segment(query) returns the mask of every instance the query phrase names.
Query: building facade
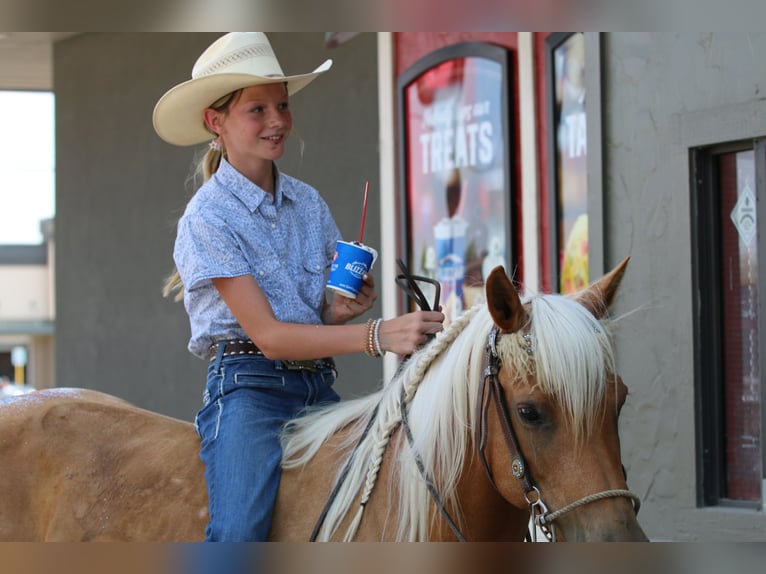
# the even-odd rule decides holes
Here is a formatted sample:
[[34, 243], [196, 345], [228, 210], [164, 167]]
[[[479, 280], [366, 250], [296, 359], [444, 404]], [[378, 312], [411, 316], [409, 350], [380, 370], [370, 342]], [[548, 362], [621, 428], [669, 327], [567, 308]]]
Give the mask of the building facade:
[[[629, 255], [632, 259], [616, 306], [618, 368], [631, 393], [621, 416], [623, 455], [631, 488], [643, 499], [640, 520], [652, 540], [764, 540], [764, 392], [761, 379], [760, 259], [761, 195], [766, 192], [766, 70], [758, 56], [766, 51], [766, 33], [603, 33], [566, 34], [508, 33], [360, 33], [330, 46], [324, 33], [274, 33], [270, 38], [287, 73], [333, 57], [334, 69], [290, 102], [306, 150], [292, 149], [281, 165], [285, 171], [315, 184], [331, 205], [345, 237], [358, 233], [363, 182], [371, 181], [365, 240], [382, 254], [374, 273], [383, 297], [374, 312], [388, 317], [404, 307], [394, 282], [397, 256], [419, 271], [455, 280], [446, 292], [451, 313], [478, 301], [485, 257], [502, 261], [527, 290], [567, 291], [597, 277]], [[188, 327], [182, 307], [160, 296], [162, 279], [170, 269], [175, 223], [192, 191], [185, 186], [195, 150], [172, 148], [155, 136], [150, 119], [154, 103], [168, 87], [188, 78], [192, 62], [217, 34], [86, 33], [54, 45], [54, 87], [57, 105], [56, 384], [101, 389], [163, 413], [190, 419], [200, 403], [206, 366], [185, 351]], [[383, 364], [361, 356], [340, 358], [339, 390], [345, 397], [371, 391], [396, 368], [393, 356]], [[450, 269], [428, 261], [442, 249], [444, 238], [465, 243]]]

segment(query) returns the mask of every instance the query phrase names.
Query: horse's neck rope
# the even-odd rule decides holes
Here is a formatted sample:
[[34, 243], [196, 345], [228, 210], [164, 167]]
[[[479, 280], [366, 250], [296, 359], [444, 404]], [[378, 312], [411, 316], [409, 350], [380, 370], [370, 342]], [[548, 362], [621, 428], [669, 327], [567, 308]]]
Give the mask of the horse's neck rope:
[[[402, 399], [394, 404], [389, 416], [382, 420], [378, 412], [378, 422], [375, 426], [377, 437], [374, 450], [371, 454], [363, 492], [361, 496], [357, 513], [346, 533], [345, 540], [352, 541], [356, 535], [367, 503], [375, 486], [385, 452], [395, 429], [403, 422], [403, 412], [411, 402], [428, 369], [436, 358], [450, 345], [469, 323], [478, 310], [478, 305], [454, 321], [448, 330], [437, 337], [436, 342], [420, 357], [412, 372], [402, 384]], [[421, 473], [430, 485], [424, 471], [421, 467]], [[418, 456], [418, 466], [423, 466]]]

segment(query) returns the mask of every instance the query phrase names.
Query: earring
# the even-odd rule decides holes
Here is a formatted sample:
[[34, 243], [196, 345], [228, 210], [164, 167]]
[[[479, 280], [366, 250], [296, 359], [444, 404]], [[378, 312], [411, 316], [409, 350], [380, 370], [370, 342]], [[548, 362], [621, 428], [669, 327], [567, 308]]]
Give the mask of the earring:
[[210, 141], [209, 144], [209, 148], [214, 151], [218, 152], [222, 150], [222, 145], [219, 137], [216, 137], [216, 138]]

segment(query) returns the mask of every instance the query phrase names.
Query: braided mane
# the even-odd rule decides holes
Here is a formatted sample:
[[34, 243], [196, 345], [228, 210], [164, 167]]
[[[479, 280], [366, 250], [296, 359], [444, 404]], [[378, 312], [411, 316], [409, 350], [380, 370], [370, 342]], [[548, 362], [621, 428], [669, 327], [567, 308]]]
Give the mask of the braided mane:
[[[357, 501], [369, 497], [387, 448], [397, 452], [392, 460], [391, 489], [398, 496], [388, 504], [396, 513], [397, 541], [423, 541], [428, 539], [431, 499], [403, 433], [393, 434], [401, 422], [401, 397], [403, 392], [409, 406], [408, 417], [414, 440], [414, 447], [419, 454], [426, 472], [433, 480], [445, 505], [455, 509], [456, 519], [460, 523], [459, 505], [455, 493], [466, 458], [473, 446], [483, 354], [493, 322], [485, 304], [478, 304], [454, 321], [427, 346], [413, 355], [390, 382], [378, 391], [365, 397], [345, 401], [313, 411], [287, 424], [283, 436], [283, 467], [288, 468], [300, 467], [309, 461], [329, 438], [342, 429], [347, 430], [340, 467], [353, 455], [347, 476], [328, 510], [317, 540], [329, 540], [335, 538], [341, 523]], [[589, 428], [609, 373], [613, 372], [613, 353], [607, 332], [586, 309], [571, 299], [558, 295], [537, 295], [525, 302], [530, 316], [529, 338], [523, 339], [521, 334], [506, 334], [499, 338], [498, 351], [505, 371], [511, 372], [513, 380], [520, 383], [533, 376], [542, 392], [557, 398], [571, 419], [574, 433]], [[362, 517], [363, 505], [342, 538], [352, 540]], [[528, 353], [529, 340], [533, 346], [533, 354]], [[369, 432], [359, 441], [369, 423]]]

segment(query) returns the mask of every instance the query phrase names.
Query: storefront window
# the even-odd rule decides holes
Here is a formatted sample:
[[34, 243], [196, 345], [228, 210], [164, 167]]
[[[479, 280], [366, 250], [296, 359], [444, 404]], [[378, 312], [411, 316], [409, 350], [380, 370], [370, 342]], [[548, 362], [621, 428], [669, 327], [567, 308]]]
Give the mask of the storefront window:
[[448, 323], [474, 304], [483, 300], [483, 285], [488, 274], [497, 266], [504, 266], [510, 275], [513, 271], [509, 264], [513, 252], [511, 228], [512, 210], [510, 187], [508, 109], [509, 93], [508, 54], [505, 49], [487, 44], [468, 43], [449, 47], [434, 53], [413, 65], [399, 80], [403, 143], [402, 216], [405, 248], [409, 269], [416, 274], [439, 281], [441, 293], [441, 305]]
[[764, 509], [764, 420], [761, 372], [763, 318], [760, 309], [760, 273], [764, 266], [759, 264], [759, 228], [764, 220], [758, 201], [766, 172], [766, 139], [753, 142], [732, 143], [698, 150], [691, 155], [696, 193], [694, 199], [696, 238], [695, 340], [696, 352], [697, 425], [700, 442], [698, 453], [698, 485], [699, 501], [702, 506], [739, 506], [760, 510]]

